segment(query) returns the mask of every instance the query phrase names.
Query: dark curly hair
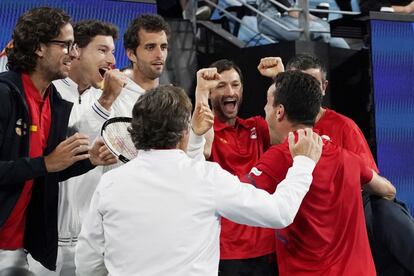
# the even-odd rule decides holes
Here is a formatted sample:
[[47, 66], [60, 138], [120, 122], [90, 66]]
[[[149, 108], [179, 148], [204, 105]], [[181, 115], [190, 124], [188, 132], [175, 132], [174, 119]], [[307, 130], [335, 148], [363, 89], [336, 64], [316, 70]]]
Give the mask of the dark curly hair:
[[192, 107], [191, 101], [182, 88], [169, 85], [163, 85], [148, 91], [142, 96], [138, 100], [135, 104], [132, 113], [132, 121], [129, 130], [131, 134], [132, 140], [136, 148], [142, 150], [175, 148], [183, 137], [184, 131], [188, 130]]
[[38, 7], [30, 10], [21, 15], [14, 29], [12, 37], [13, 41], [13, 48], [8, 51], [8, 69], [32, 73], [36, 66], [38, 57], [35, 52], [40, 47], [40, 43], [46, 43], [60, 35], [61, 28], [70, 22], [70, 16], [60, 9], [47, 7]]
[[322, 100], [322, 95], [319, 82], [315, 78], [308, 74], [298, 71], [287, 71], [277, 75], [275, 79], [275, 86], [273, 107], [282, 104], [284, 107], [285, 112], [289, 121], [296, 124], [301, 124], [309, 126], [313, 126], [317, 115], [320, 109]]
[[75, 23], [73, 27], [74, 29], [74, 33], [75, 41], [80, 48], [86, 47], [91, 41], [95, 37], [99, 35], [106, 36], [112, 36], [113, 40], [116, 40], [118, 37], [118, 30], [115, 25], [97, 20], [86, 20]]
[[134, 19], [130, 24], [127, 29], [124, 35], [124, 48], [134, 50], [138, 47], [140, 43], [139, 39], [138, 32], [142, 29], [148, 32], [154, 33], [164, 31], [168, 37], [170, 33], [170, 27], [162, 17], [158, 15], [150, 14], [143, 14]]

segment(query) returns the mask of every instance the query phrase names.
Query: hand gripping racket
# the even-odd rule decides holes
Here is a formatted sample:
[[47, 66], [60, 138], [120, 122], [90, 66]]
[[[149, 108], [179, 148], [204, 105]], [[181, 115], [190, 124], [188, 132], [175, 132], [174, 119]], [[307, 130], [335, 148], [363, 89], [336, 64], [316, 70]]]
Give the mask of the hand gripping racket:
[[104, 123], [101, 129], [101, 135], [105, 144], [112, 153], [116, 156], [124, 163], [126, 163], [137, 156], [137, 152], [138, 152], [133, 143], [129, 131], [128, 133], [128, 128], [131, 124], [131, 118], [127, 117], [116, 117], [108, 120]]

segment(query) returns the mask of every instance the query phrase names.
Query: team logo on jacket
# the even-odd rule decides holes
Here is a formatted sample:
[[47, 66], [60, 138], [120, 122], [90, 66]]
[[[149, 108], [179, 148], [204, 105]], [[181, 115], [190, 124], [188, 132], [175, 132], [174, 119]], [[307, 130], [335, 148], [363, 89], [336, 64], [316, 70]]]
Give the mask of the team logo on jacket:
[[257, 135], [256, 128], [254, 127], [250, 129], [250, 139], [257, 139]]
[[262, 173], [262, 171], [261, 171], [255, 167], [253, 167], [250, 172], [252, 174], [256, 176], [260, 176]]
[[228, 144], [228, 141], [226, 139], [219, 137], [217, 137], [222, 143], [227, 144]]
[[16, 121], [15, 130], [17, 135], [20, 136], [26, 135], [27, 131], [27, 124], [23, 122], [23, 120], [21, 118]]

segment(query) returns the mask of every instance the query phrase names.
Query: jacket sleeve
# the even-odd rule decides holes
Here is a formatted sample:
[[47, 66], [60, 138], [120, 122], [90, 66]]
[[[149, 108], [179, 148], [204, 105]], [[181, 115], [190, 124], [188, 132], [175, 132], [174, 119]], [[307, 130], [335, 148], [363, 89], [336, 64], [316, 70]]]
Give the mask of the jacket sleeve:
[[286, 227], [292, 223], [298, 211], [303, 199], [307, 193], [313, 178], [312, 173], [316, 162], [304, 156], [296, 156], [292, 166], [288, 171], [285, 179], [279, 183], [274, 193], [270, 194], [264, 190], [258, 189], [251, 185], [240, 183], [236, 177], [226, 172], [217, 170], [214, 174], [216, 182], [213, 180], [217, 210], [220, 215], [237, 223], [270, 228], [282, 228]]
[[93, 105], [86, 110], [81, 118], [78, 122], [75, 122], [75, 126], [78, 131], [89, 136], [89, 140], [92, 144], [96, 138], [100, 136], [101, 127], [111, 116], [113, 112], [107, 110], [99, 104], [98, 100], [96, 100]]
[[372, 218], [372, 228], [374, 233], [373, 237], [375, 242], [385, 246], [398, 262], [402, 266], [411, 273], [414, 273], [414, 220], [404, 205], [397, 201], [390, 201], [379, 197], [371, 196]]
[[[0, 187], [5, 189], [10, 188], [14, 188], [17, 183], [23, 184], [27, 180], [46, 175], [47, 171], [44, 162], [43, 157], [33, 158], [24, 157], [6, 161], [4, 156], [0, 156]], [[1, 149], [10, 145], [5, 145], [6, 138], [8, 134], [6, 130], [10, 120], [11, 120], [10, 116], [11, 112], [10, 87], [5, 84], [0, 82], [0, 101], [2, 105], [0, 109], [0, 149]]]
[[187, 156], [194, 159], [199, 160], [205, 160], [203, 152], [205, 143], [205, 139], [204, 136], [199, 136], [194, 133], [192, 129], [190, 129], [189, 136], [189, 140], [187, 148]]
[[0, 161], [0, 187], [5, 188], [5, 189], [14, 187], [18, 183], [23, 184], [25, 181], [46, 175], [47, 173], [43, 157], [36, 158], [21, 158], [14, 160]]
[[66, 169], [60, 172], [59, 175], [59, 182], [64, 181], [72, 177], [84, 174], [95, 167], [96, 166], [92, 165], [89, 159], [79, 161], [75, 163]]
[[103, 216], [99, 208], [101, 204], [101, 199], [100, 188], [103, 183], [99, 183], [92, 198], [90, 207], [86, 218], [84, 221], [76, 248], [75, 259], [76, 271], [76, 275], [81, 276], [108, 275], [108, 273], [104, 263], [104, 250], [105, 242], [103, 228]]

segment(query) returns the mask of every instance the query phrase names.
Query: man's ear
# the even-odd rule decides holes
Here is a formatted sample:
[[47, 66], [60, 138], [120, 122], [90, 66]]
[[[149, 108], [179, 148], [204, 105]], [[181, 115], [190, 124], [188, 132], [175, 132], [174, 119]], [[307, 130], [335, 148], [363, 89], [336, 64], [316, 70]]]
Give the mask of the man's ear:
[[328, 80], [324, 80], [322, 84], [322, 95], [325, 96], [326, 91], [328, 84]]
[[276, 117], [278, 121], [282, 121], [283, 120], [285, 116], [285, 112], [284, 107], [282, 104], [280, 104], [275, 108], [277, 109], [276, 112]]
[[39, 57], [43, 57], [45, 55], [46, 49], [46, 45], [44, 43], [40, 43], [38, 48], [35, 50], [35, 54]]
[[130, 49], [126, 49], [126, 53], [129, 60], [133, 63], [137, 63], [137, 58], [135, 54], [134, 50]]
[[78, 47], [77, 50], [78, 54], [76, 58], [78, 60], [80, 60], [82, 51], [82, 48]]

